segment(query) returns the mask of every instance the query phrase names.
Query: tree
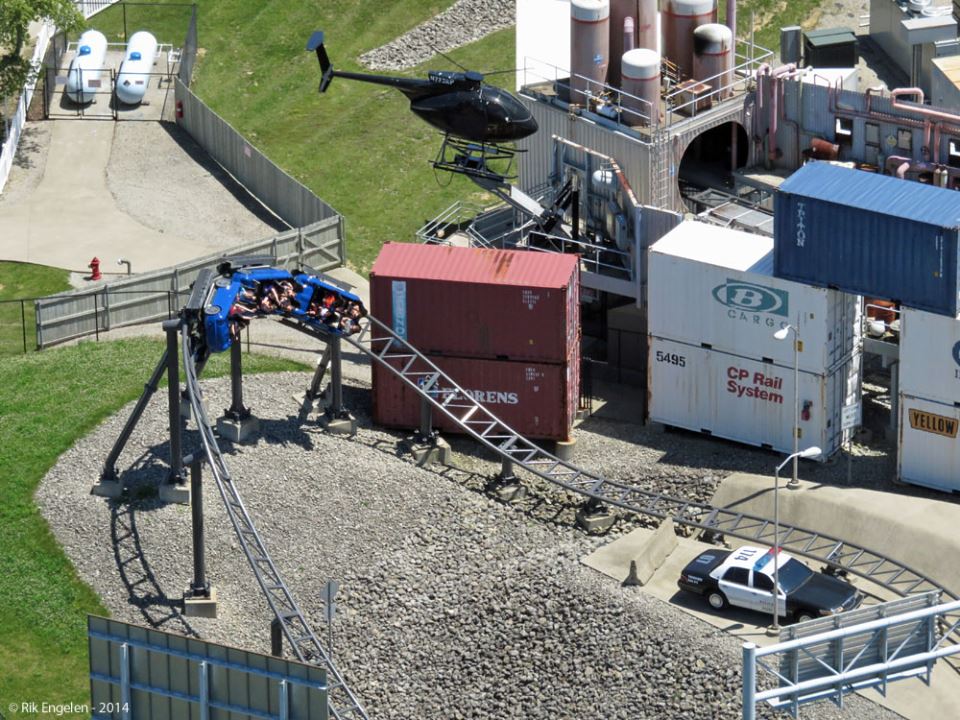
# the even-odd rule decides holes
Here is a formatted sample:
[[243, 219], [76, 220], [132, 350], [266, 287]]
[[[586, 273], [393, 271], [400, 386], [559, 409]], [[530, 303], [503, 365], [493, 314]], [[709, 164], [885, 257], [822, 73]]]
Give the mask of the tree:
[[84, 24], [84, 19], [73, 0], [0, 0], [0, 102], [17, 95], [21, 89], [36, 73], [37, 69], [31, 66], [29, 57], [23, 57], [30, 23], [48, 18], [61, 31], [75, 30]]

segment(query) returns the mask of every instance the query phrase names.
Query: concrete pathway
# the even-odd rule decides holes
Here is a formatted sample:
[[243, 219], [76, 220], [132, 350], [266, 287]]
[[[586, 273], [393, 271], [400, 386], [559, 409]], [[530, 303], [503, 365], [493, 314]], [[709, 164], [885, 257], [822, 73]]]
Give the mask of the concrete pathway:
[[222, 241], [207, 243], [182, 238], [147, 227], [119, 209], [107, 183], [107, 166], [110, 158], [116, 125], [113, 121], [51, 121], [50, 141], [42, 177], [33, 190], [16, 201], [0, 203], [0, 260], [38, 263], [83, 272], [92, 257], [99, 256], [105, 269], [115, 266], [116, 258], [122, 256], [131, 261], [138, 273], [161, 268], [222, 249]]

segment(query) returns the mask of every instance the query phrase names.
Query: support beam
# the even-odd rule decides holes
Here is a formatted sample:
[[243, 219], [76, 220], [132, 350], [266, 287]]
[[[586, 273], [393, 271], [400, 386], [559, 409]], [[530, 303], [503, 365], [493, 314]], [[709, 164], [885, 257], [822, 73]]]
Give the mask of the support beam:
[[250, 411], [243, 402], [242, 361], [242, 348], [240, 342], [235, 340], [231, 345], [231, 405], [222, 417], [217, 419], [217, 432], [220, 437], [235, 443], [241, 443], [248, 440], [259, 431], [259, 422], [257, 418], [252, 416]]
[[164, 321], [163, 328], [167, 337], [167, 363], [169, 418], [170, 448], [170, 470], [167, 482], [181, 484], [186, 481], [182, 460], [182, 431], [183, 421], [180, 411], [181, 390], [180, 385], [179, 350], [178, 350], [180, 326], [180, 319]]
[[190, 463], [190, 482], [193, 560], [193, 578], [190, 587], [184, 595], [184, 614], [188, 616], [217, 618], [217, 603], [216, 590], [210, 586], [205, 573], [205, 546], [202, 483], [202, 461], [197, 457]]
[[331, 337], [328, 342], [329, 364], [331, 378], [328, 388], [328, 403], [323, 416], [320, 420], [320, 425], [329, 432], [339, 434], [355, 435], [357, 430], [356, 420], [343, 405], [341, 337]]
[[100, 480], [91, 490], [91, 494], [103, 497], [116, 498], [122, 495], [123, 489], [116, 466], [119, 457], [126, 445], [132, 432], [139, 422], [150, 400], [158, 388], [159, 383], [167, 369], [167, 355], [165, 351], [161, 357], [145, 387], [136, 405], [123, 428], [104, 464], [104, 468]]

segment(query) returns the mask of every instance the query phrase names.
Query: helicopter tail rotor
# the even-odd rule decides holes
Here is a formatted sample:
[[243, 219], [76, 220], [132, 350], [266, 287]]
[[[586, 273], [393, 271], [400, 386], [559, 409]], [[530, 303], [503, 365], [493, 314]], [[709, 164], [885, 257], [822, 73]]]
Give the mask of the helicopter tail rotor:
[[324, 93], [327, 89], [335, 73], [324, 46], [324, 33], [321, 31], [315, 31], [309, 38], [306, 48], [307, 51], [315, 51], [321, 68], [321, 79], [319, 87], [319, 92]]

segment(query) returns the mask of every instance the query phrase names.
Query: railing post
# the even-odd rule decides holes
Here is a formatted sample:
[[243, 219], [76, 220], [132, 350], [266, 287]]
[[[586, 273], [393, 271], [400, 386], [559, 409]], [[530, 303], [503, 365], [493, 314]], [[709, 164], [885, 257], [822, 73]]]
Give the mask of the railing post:
[[742, 649], [743, 666], [742, 675], [742, 720], [755, 720], [756, 668], [756, 656], [757, 646], [753, 643], [744, 643]]
[[23, 342], [23, 346], [24, 354], [28, 353], [27, 352], [26, 324], [25, 319], [25, 300], [20, 300], [21, 312], [21, 319]]
[[98, 293], [94, 292], [93, 296], [94, 300], [94, 309], [95, 331], [95, 335], [96, 341], [99, 341], [99, 306]]

